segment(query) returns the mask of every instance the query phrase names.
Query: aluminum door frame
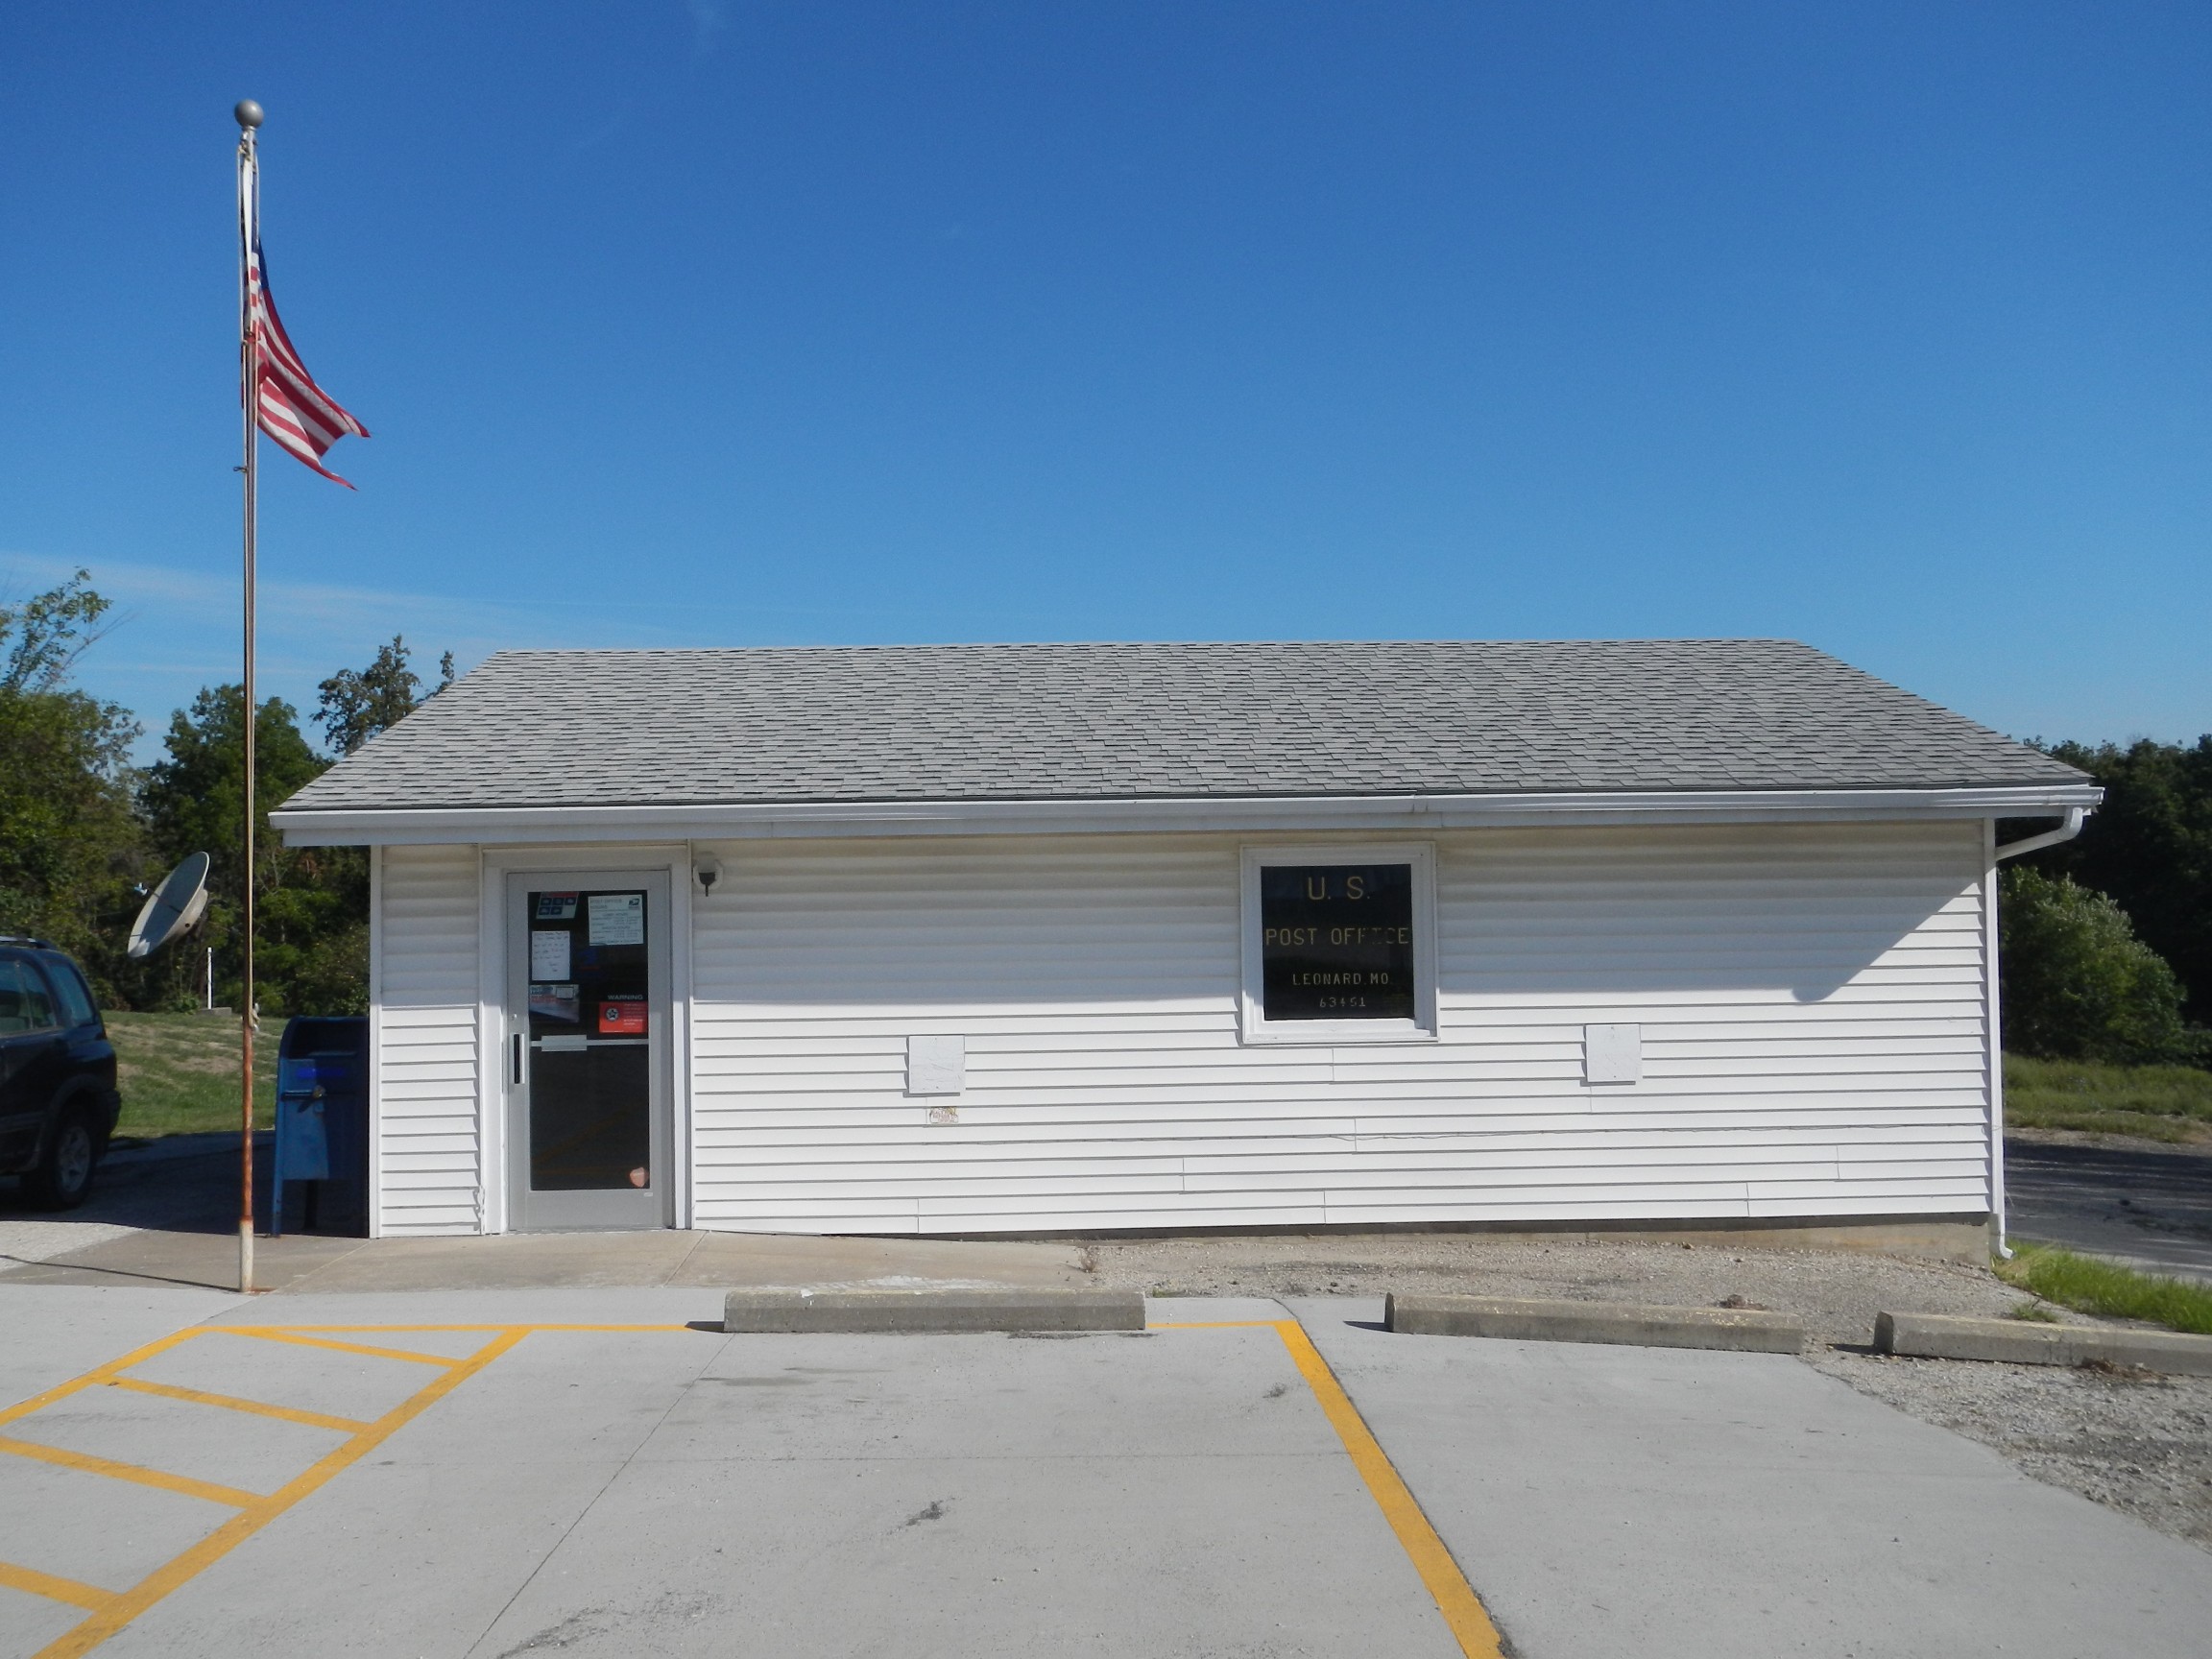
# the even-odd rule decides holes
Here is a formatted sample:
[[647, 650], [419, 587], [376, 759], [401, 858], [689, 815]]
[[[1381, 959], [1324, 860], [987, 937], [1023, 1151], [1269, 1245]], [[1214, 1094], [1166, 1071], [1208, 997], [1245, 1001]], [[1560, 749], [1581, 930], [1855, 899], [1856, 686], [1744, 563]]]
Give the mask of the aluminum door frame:
[[[674, 1083], [671, 1060], [673, 1021], [673, 911], [669, 867], [647, 865], [625, 868], [510, 868], [504, 871], [500, 904], [505, 968], [497, 1054], [504, 1164], [505, 1231], [628, 1231], [668, 1228], [675, 1224]], [[620, 1189], [537, 1192], [529, 1187], [528, 1081], [531, 1065], [527, 1009], [529, 973], [527, 896], [532, 889], [584, 891], [643, 890], [646, 894], [649, 1071], [649, 1192], [660, 1198], [650, 1213]], [[633, 1201], [619, 1217], [607, 1215], [609, 1198]]]

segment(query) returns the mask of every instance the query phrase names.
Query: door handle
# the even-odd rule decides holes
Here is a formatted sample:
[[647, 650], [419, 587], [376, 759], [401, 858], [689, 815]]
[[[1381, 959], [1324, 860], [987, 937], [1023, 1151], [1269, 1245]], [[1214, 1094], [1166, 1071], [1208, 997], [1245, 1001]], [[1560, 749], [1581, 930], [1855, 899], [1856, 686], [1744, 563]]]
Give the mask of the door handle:
[[518, 1088], [522, 1084], [523, 1038], [517, 1033], [511, 1036], [511, 1085]]

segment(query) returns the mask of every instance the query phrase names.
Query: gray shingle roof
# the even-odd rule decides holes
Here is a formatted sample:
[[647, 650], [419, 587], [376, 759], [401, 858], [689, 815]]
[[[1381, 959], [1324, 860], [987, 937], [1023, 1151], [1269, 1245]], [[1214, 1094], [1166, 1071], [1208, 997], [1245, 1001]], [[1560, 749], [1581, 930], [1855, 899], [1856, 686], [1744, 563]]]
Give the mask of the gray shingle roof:
[[287, 810], [1594, 791], [1892, 788], [2083, 782], [2077, 771], [1798, 642], [1775, 640], [1067, 644], [501, 653], [292, 798]]

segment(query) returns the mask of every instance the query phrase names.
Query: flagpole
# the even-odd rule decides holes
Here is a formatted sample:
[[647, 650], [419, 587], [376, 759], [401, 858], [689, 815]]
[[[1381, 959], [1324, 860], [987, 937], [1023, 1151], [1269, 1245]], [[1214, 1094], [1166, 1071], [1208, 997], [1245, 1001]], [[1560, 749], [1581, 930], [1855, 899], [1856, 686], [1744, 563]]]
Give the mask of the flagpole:
[[[369, 436], [367, 429], [312, 380], [285, 333], [269, 293], [259, 244], [257, 133], [265, 115], [260, 106], [249, 98], [233, 108], [240, 133], [238, 163], [240, 235], [243, 528], [243, 755], [244, 770], [241, 986], [241, 1141], [238, 1286], [242, 1295], [254, 1289], [253, 1125], [254, 1056], [257, 1018], [254, 979], [257, 703], [255, 680], [257, 483], [257, 438], [261, 430], [301, 462], [349, 490], [352, 486], [322, 465], [322, 457], [341, 435]], [[273, 1205], [282, 1200], [273, 1190]]]
[[256, 131], [265, 117], [258, 103], [248, 99], [237, 104], [234, 113], [240, 127], [239, 174], [241, 218], [241, 360], [243, 425], [243, 737], [244, 768], [242, 988], [241, 995], [242, 1101], [238, 1288], [243, 1295], [254, 1288], [253, 1136], [255, 1009], [253, 948], [255, 927], [254, 875], [256, 772], [255, 635], [256, 594], [258, 337], [253, 322], [248, 267], [257, 229], [257, 170]]

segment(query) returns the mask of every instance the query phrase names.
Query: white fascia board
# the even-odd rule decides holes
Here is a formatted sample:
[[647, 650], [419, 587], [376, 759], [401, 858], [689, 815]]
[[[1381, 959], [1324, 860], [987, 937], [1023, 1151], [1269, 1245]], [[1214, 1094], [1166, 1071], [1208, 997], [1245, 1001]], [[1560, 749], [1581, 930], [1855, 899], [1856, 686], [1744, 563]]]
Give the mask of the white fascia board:
[[1947, 789], [1645, 792], [894, 803], [555, 806], [519, 808], [278, 810], [269, 820], [291, 846], [447, 844], [517, 845], [662, 840], [797, 839], [829, 837], [1219, 831], [1414, 830], [1535, 825], [1582, 826], [1631, 823], [1712, 824], [2031, 816], [2097, 805], [2104, 792], [2092, 784], [2051, 784]]

